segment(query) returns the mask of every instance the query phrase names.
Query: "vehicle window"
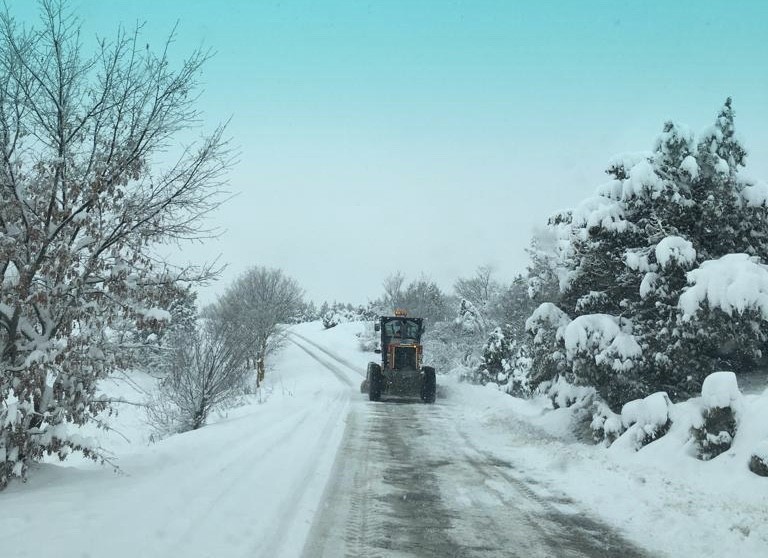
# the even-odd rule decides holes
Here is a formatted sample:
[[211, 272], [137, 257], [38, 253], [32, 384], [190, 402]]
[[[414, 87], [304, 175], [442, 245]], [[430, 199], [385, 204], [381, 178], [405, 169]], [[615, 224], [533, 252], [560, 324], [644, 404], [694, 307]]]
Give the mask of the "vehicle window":
[[418, 322], [409, 320], [405, 322], [405, 333], [404, 337], [409, 338], [417, 338], [419, 335], [419, 326]]
[[397, 320], [386, 322], [385, 327], [385, 334], [390, 337], [400, 337], [402, 332], [402, 325], [401, 321]]

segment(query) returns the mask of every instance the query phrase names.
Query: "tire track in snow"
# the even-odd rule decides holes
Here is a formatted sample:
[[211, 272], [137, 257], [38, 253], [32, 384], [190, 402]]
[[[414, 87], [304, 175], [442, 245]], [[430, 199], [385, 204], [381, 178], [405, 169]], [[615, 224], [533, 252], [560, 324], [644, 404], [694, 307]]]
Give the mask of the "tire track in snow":
[[[258, 547], [258, 555], [268, 558], [273, 558], [281, 556], [294, 556], [290, 549], [285, 548], [287, 540], [291, 544], [291, 536], [295, 536], [302, 527], [295, 525], [303, 520], [300, 514], [295, 513], [302, 507], [302, 501], [307, 499], [307, 493], [312, 482], [316, 480], [327, 480], [328, 474], [323, 474], [317, 470], [317, 463], [323, 463], [323, 457], [330, 452], [336, 453], [336, 445], [327, 443], [334, 437], [335, 430], [344, 429], [343, 418], [348, 409], [349, 399], [348, 394], [340, 393], [333, 400], [334, 412], [329, 415], [324, 415], [325, 421], [308, 457], [304, 461], [299, 482], [295, 484], [290, 493], [282, 502], [276, 516], [278, 524], [267, 543]], [[322, 494], [325, 482], [322, 487], [314, 487]], [[337, 434], [340, 438], [342, 433]]]
[[[610, 558], [620, 555], [625, 558], [641, 558], [648, 554], [635, 547], [612, 529], [589, 516], [569, 498], [557, 495], [547, 488], [535, 490], [530, 486], [536, 481], [526, 480], [514, 474], [517, 470], [512, 464], [497, 457], [490, 451], [480, 448], [469, 434], [462, 430], [457, 422], [446, 420], [445, 424], [450, 423], [456, 433], [466, 445], [464, 452], [467, 458], [467, 463], [483, 477], [486, 486], [497, 493], [504, 502], [509, 504], [509, 495], [518, 492], [524, 494], [528, 500], [537, 504], [543, 513], [532, 511], [530, 515], [530, 524], [554, 548], [559, 548], [562, 556], [603, 556]], [[505, 489], [506, 485], [514, 490]]]
[[[197, 495], [184, 503], [187, 513], [166, 523], [166, 529], [170, 532], [180, 531], [182, 521], [187, 527], [177, 539], [192, 547], [200, 548], [206, 544], [206, 540], [198, 540], [196, 545], [189, 544], [201, 536], [199, 526], [209, 516], [211, 509], [238, 508], [244, 493], [249, 492], [249, 487], [258, 486], [258, 479], [253, 479], [253, 471], [247, 464], [273, 458], [278, 453], [284, 453], [290, 448], [296, 448], [288, 452], [293, 456], [304, 453], [305, 444], [297, 451], [297, 438], [311, 429], [315, 433], [311, 438], [315, 441], [306, 455], [302, 455], [301, 463], [289, 489], [275, 511], [270, 512], [274, 526], [267, 539], [258, 541], [256, 547], [252, 546], [246, 555], [270, 558], [295, 556], [300, 550], [310, 526], [305, 517], [312, 514], [309, 507], [320, 501], [345, 427], [344, 418], [349, 408], [350, 392], [344, 388], [329, 399], [318, 399], [317, 404], [302, 410], [287, 418], [270, 431], [267, 438], [260, 438], [258, 448], [251, 444], [245, 449], [220, 460], [214, 469], [217, 473], [199, 476], [199, 480], [203, 483], [223, 475], [228, 477], [216, 494]], [[351, 387], [355, 384], [335, 365], [326, 361], [310, 349], [292, 340], [296, 346], [329, 371], [345, 386]], [[322, 463], [327, 463], [326, 470], [322, 470]], [[320, 483], [313, 488], [313, 481]], [[291, 550], [290, 545], [299, 546]]]
[[[370, 417], [365, 413], [361, 413], [359, 401], [349, 415], [347, 429], [333, 469], [332, 480], [326, 488], [322, 512], [317, 513], [301, 556], [308, 558], [326, 557], [331, 558], [386, 558], [392, 555], [386, 548], [386, 539], [393, 534], [388, 532], [385, 525], [386, 507], [378, 499], [382, 492], [380, 482], [386, 457], [379, 439], [368, 435], [370, 431]], [[349, 455], [358, 457], [349, 461]]]
[[[198, 485], [203, 486], [216, 483], [223, 475], [228, 479], [215, 494], [198, 491], [190, 498], [183, 501], [184, 513], [170, 519], [164, 526], [164, 532], [171, 533], [182, 531], [175, 540], [188, 542], [200, 534], [199, 525], [205, 523], [212, 510], [226, 498], [243, 485], [243, 479], [251, 475], [252, 471], [247, 467], [242, 467], [242, 463], [257, 461], [265, 458], [277, 447], [292, 439], [309, 419], [311, 411], [307, 409], [288, 420], [283, 421], [264, 438], [260, 439], [258, 449], [252, 444], [247, 444], [244, 449], [233, 454], [229, 453], [224, 459], [218, 460], [215, 467], [207, 469], [206, 473], [198, 474], [196, 480]], [[156, 548], [148, 548], [145, 556], [155, 555]]]
[[309, 344], [337, 362], [348, 368], [350, 370], [355, 373], [356, 376], [366, 376], [361, 369], [357, 366], [351, 363], [347, 360], [315, 342], [302, 335], [289, 330], [288, 334], [299, 338]]
[[[323, 358], [303, 344], [290, 337], [288, 338], [291, 342], [332, 373], [333, 373], [336, 378], [349, 387], [356, 387], [355, 382], [341, 369], [339, 367]], [[304, 338], [295, 334], [291, 334], [296, 336], [304, 340]], [[332, 356], [326, 351], [323, 352]], [[340, 359], [334, 359], [338, 361]]]

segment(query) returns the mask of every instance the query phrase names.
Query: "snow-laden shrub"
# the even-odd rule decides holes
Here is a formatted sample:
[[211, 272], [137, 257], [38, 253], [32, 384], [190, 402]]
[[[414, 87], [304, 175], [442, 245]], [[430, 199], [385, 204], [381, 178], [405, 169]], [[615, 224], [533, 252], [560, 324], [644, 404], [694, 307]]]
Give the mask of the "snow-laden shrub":
[[642, 399], [634, 400], [627, 403], [622, 407], [621, 418], [622, 426], [627, 430], [623, 436], [632, 447], [637, 450], [667, 433], [671, 426], [670, 411], [672, 404], [666, 392], [657, 392]]
[[249, 345], [245, 343], [233, 344], [226, 331], [210, 320], [187, 337], [178, 339], [169, 357], [168, 374], [163, 380], [157, 393], [147, 408], [147, 418], [160, 436], [197, 429], [204, 426], [210, 413], [235, 402], [247, 391], [245, 385], [253, 374], [247, 363]]
[[702, 412], [700, 419], [693, 424], [692, 433], [696, 444], [698, 457], [703, 460], [709, 460], [721, 454], [730, 448], [738, 427], [738, 418], [742, 405], [742, 395], [738, 387], [736, 376], [733, 372], [722, 371], [713, 373], [706, 377], [703, 383], [701, 400]]
[[335, 312], [329, 311], [322, 316], [321, 320], [325, 329], [329, 329], [334, 327], [340, 323], [341, 323], [341, 319], [339, 315]]
[[571, 321], [562, 331], [561, 336], [569, 368], [567, 378], [581, 385], [595, 386], [601, 397], [610, 405], [616, 407], [623, 401], [642, 395], [634, 383], [626, 381], [626, 375], [635, 367], [642, 355], [642, 350], [632, 332], [632, 325], [630, 321], [606, 314], [586, 314]]
[[454, 323], [464, 331], [468, 333], [481, 333], [488, 330], [488, 321], [481, 311], [470, 301], [462, 298], [460, 304], [457, 317], [454, 319]]
[[760, 476], [768, 477], [768, 440], [763, 440], [757, 447], [751, 456], [749, 464], [749, 467], [752, 472]]
[[353, 322], [367, 321], [376, 319], [376, 315], [371, 306], [366, 307], [361, 305], [356, 306], [349, 304], [338, 303], [334, 302], [330, 307], [325, 302], [320, 311], [320, 318], [325, 328], [329, 329], [339, 324]]
[[590, 427], [592, 434], [592, 439], [597, 443], [601, 443], [606, 446], [610, 446], [616, 440], [621, 436], [625, 429], [623, 424], [621, 415], [613, 412], [607, 404], [597, 399], [593, 404], [592, 409], [592, 419], [590, 423]]
[[545, 387], [547, 395], [552, 403], [553, 409], [563, 408], [567, 408], [575, 406], [585, 407], [591, 404], [594, 399], [595, 392], [594, 388], [585, 386], [576, 386], [569, 383], [563, 378], [559, 377]]
[[506, 390], [510, 395], [521, 397], [530, 397], [532, 390], [529, 380], [532, 363], [532, 359], [529, 355], [528, 346], [522, 345], [518, 349], [512, 361], [508, 375]]

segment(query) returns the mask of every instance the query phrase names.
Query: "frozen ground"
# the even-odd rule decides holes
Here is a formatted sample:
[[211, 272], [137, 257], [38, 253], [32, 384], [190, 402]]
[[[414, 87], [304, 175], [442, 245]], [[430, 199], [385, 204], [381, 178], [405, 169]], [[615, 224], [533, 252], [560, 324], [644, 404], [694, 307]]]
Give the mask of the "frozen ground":
[[[317, 323], [295, 326], [291, 342], [278, 357], [262, 398], [216, 418], [201, 430], [151, 444], [138, 407], [124, 404], [113, 424], [125, 435], [100, 434], [103, 444], [115, 454], [123, 474], [82, 461], [43, 465], [33, 472], [27, 485], [16, 484], [0, 494], [0, 556], [7, 557], [226, 557], [361, 556], [665, 556], [674, 557], [765, 556], [768, 545], [768, 484], [743, 468], [743, 447], [703, 464], [688, 455], [682, 431], [674, 431], [638, 453], [620, 448], [604, 449], [579, 443], [569, 437], [565, 411], [544, 412], [540, 402], [517, 400], [495, 390], [442, 381], [442, 398], [433, 406], [405, 402], [369, 403], [357, 389], [368, 357], [357, 348], [358, 324], [344, 324], [326, 331]], [[133, 385], [104, 385], [107, 392], [134, 401], [153, 388], [153, 379], [141, 376]], [[744, 401], [755, 425], [765, 417], [766, 396], [750, 395]]]

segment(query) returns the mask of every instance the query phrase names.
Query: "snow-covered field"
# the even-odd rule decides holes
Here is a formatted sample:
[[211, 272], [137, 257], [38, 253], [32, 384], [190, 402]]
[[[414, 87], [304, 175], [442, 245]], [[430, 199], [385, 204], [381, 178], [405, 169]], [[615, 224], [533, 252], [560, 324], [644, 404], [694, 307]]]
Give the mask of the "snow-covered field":
[[[358, 388], [368, 355], [360, 351], [356, 335], [362, 324], [342, 324], [328, 331], [316, 323], [294, 326], [292, 340], [276, 358], [261, 397], [215, 418], [203, 429], [152, 443], [140, 406], [121, 405], [120, 414], [111, 421], [119, 433], [98, 433], [102, 444], [114, 453], [121, 474], [82, 460], [43, 464], [32, 471], [27, 484], [14, 484], [0, 494], [0, 556], [10, 558], [32, 556], [188, 557], [293, 556], [300, 555], [332, 470], [352, 401], [363, 398]], [[689, 455], [687, 427], [680, 421], [667, 435], [637, 452], [619, 443], [608, 449], [579, 443], [570, 435], [568, 410], [545, 411], [543, 400], [519, 400], [488, 387], [469, 386], [443, 377], [439, 404], [473, 436], [475, 444], [526, 473], [522, 481], [541, 498], [557, 500], [564, 494], [654, 554], [673, 557], [732, 556], [757, 557], [768, 556], [768, 480], [749, 473], [745, 462], [755, 440], [765, 437], [768, 426], [768, 392], [745, 396], [742, 429], [731, 451], [705, 463]], [[136, 402], [153, 387], [153, 379], [139, 376], [131, 386], [120, 382], [105, 383], [104, 391]]]

